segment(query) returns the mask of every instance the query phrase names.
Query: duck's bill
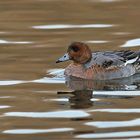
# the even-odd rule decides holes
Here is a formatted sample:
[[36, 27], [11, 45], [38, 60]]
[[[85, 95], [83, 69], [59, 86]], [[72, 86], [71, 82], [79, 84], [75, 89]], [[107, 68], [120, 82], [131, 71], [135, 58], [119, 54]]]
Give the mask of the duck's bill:
[[70, 58], [67, 52], [66, 54], [57, 60], [56, 63], [58, 63], [70, 60]]

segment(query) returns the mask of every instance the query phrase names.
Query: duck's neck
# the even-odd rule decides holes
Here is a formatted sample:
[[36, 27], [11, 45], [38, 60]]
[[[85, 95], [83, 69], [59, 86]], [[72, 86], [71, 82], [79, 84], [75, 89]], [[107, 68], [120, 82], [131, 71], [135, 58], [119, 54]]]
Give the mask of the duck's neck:
[[93, 59], [91, 58], [84, 64], [83, 64], [85, 68], [89, 68], [93, 63]]

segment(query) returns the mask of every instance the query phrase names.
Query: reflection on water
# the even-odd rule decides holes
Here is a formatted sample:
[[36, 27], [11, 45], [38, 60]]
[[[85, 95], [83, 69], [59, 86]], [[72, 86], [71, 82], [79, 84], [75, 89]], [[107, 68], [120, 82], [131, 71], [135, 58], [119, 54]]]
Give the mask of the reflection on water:
[[0, 1], [0, 64], [0, 117], [1, 121], [0, 134], [0, 140], [30, 140], [63, 139], [67, 140], [80, 139], [123, 139], [140, 139], [140, 134], [139, 130], [140, 126], [140, 121], [139, 117], [140, 113], [140, 73], [131, 77], [118, 80], [102, 81], [83, 80], [74, 78], [65, 79], [64, 74], [64, 68], [70, 63], [55, 64], [55, 60], [66, 51], [68, 44], [74, 41], [83, 41], [90, 45], [92, 51], [97, 51], [127, 49], [139, 50], [140, 43], [140, 31], [139, 27], [140, 23], [139, 15], [140, 11], [140, 0], [82, 0], [78, 1], [52, 0], [36, 0], [12, 1], [9, 0], [5, 1]]

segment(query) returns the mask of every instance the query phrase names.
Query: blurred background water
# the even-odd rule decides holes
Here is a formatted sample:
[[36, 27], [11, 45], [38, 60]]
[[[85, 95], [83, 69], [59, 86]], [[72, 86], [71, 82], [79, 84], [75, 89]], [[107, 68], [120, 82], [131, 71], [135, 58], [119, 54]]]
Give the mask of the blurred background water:
[[140, 0], [73, 0], [69, 1], [65, 0], [6, 0], [0, 2], [0, 90], [0, 119], [1, 123], [0, 132], [0, 140], [24, 140], [69, 139], [69, 140], [80, 139], [140, 139], [140, 87], [140, 74], [127, 78], [119, 80], [106, 81], [98, 82], [86, 80], [72, 79], [66, 82], [63, 74], [64, 68], [70, 63], [55, 64], [56, 59], [66, 52], [68, 45], [74, 41], [81, 41], [87, 43], [93, 51], [101, 51], [126, 49], [139, 50], [140, 44]]

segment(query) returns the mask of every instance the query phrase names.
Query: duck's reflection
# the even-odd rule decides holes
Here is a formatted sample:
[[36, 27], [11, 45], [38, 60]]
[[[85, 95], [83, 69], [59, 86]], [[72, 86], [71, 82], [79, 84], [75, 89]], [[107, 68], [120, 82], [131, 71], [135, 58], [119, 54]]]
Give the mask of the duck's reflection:
[[93, 106], [93, 102], [91, 101], [92, 95], [93, 95], [91, 90], [79, 90], [75, 91], [72, 93], [73, 95], [69, 100], [71, 104], [71, 108], [78, 108], [76, 109], [83, 108], [90, 108], [88, 107]]
[[77, 109], [84, 108], [88, 108], [92, 106], [93, 106], [93, 101], [91, 101], [93, 94], [92, 95], [93, 91], [91, 90], [74, 90], [76, 91], [68, 92], [58, 92], [58, 94], [66, 94], [64, 95], [69, 94], [73, 95], [69, 97], [69, 100], [71, 108]]
[[70, 77], [66, 79], [66, 84], [70, 89], [75, 90], [103, 90], [103, 91], [110, 90], [139, 90], [140, 88], [140, 74], [138, 74], [127, 78], [111, 80], [105, 80], [101, 81], [97, 80], [96, 81], [90, 80], [84, 80], [73, 77]]
[[[70, 95], [72, 96], [68, 96], [71, 108], [77, 108], [75, 109], [84, 108], [88, 108], [94, 105], [95, 104], [94, 97], [98, 97], [101, 98], [105, 96], [105, 95], [94, 96], [94, 92], [95, 90], [97, 91], [101, 90], [99, 91], [126, 91], [127, 93], [127, 90], [139, 90], [140, 88], [140, 74], [137, 74], [137, 75], [127, 78], [115, 80], [101, 81], [84, 80], [75, 78], [74, 77], [70, 77], [67, 79], [66, 80], [66, 85], [73, 91], [69, 92], [59, 92], [57, 93], [62, 95], [62, 94], [66, 96], [66, 95]], [[117, 95], [116, 94], [114, 98], [130, 98], [130, 96], [123, 95], [123, 96]], [[109, 97], [113, 98], [112, 96]]]

